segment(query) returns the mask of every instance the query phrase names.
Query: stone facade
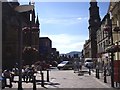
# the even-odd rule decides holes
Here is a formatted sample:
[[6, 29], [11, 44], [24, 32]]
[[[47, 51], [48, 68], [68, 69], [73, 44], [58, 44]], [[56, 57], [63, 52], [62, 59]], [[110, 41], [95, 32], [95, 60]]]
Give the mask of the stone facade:
[[[120, 45], [120, 1], [116, 2], [110, 2], [110, 4], [108, 12], [109, 13], [111, 14], [112, 23], [112, 27], [113, 39], [113, 43], [116, 45]], [[115, 52], [114, 60], [120, 60], [120, 52]], [[115, 31], [116, 26], [117, 27], [119, 28], [119, 31]]]
[[[22, 30], [23, 34], [22, 50], [23, 50], [25, 46], [26, 48], [27, 43], [29, 40], [29, 38], [25, 38], [26, 34], [29, 35], [28, 32], [23, 31], [23, 28], [27, 26], [29, 26], [30, 23], [29, 18], [29, 12], [26, 12], [20, 13], [16, 11], [15, 12], [15, 7], [18, 6], [19, 6], [19, 2], [3, 2], [2, 5], [2, 62], [3, 70], [8, 68], [12, 68], [15, 64], [19, 62], [19, 39], [20, 41], [19, 34], [19, 30]], [[32, 42], [33, 42], [35, 43], [31, 43], [32, 47], [38, 49], [39, 47], [39, 28], [37, 32], [32, 32]], [[36, 24], [35, 22], [34, 24]], [[34, 35], [34, 39], [33, 37]]]
[[39, 47], [40, 57], [40, 61], [44, 61], [49, 62], [49, 59], [51, 55], [52, 45], [52, 41], [47, 37], [40, 37], [39, 40]]
[[106, 48], [110, 46], [110, 37], [109, 32], [106, 28], [106, 31], [105, 28], [108, 23], [109, 18], [109, 14], [106, 14], [103, 19], [102, 18], [101, 24], [98, 30], [97, 31], [97, 54], [98, 62], [102, 62], [100, 63], [105, 62], [106, 62], [109, 57], [110, 59], [109, 55], [109, 54], [110, 53], [106, 52]]
[[84, 58], [91, 58], [91, 45], [90, 47], [91, 43], [90, 40], [86, 40], [83, 48], [84, 48], [83, 51]]

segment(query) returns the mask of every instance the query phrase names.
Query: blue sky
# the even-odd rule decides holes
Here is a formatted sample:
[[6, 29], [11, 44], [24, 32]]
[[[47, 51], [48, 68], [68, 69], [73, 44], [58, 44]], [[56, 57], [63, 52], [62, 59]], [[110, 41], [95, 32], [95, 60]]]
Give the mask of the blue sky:
[[[88, 38], [89, 36], [88, 28], [89, 24], [88, 25], [89, 15], [89, 9], [90, 5], [89, 2], [35, 2], [35, 6], [36, 16], [38, 12], [38, 14], [40, 23], [40, 37], [49, 37], [52, 41], [52, 47], [57, 49], [60, 53], [67, 53], [71, 51], [80, 51], [83, 49], [83, 45]], [[98, 2], [99, 9], [101, 18], [105, 17], [104, 16], [107, 12], [109, 3], [107, 2]], [[23, 2], [20, 4], [24, 4]]]

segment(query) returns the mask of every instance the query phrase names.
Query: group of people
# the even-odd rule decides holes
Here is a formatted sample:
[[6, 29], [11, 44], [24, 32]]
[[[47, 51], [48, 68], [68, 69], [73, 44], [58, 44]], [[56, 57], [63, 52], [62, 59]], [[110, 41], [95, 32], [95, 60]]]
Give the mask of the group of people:
[[[34, 73], [36, 73], [36, 72], [35, 68], [31, 66], [27, 66], [27, 67], [22, 68], [22, 77], [23, 81], [28, 82], [32, 81], [33, 79]], [[5, 82], [8, 77], [10, 80], [10, 82], [14, 81], [14, 76], [19, 76], [19, 69], [17, 68], [13, 68], [12, 71], [7, 69], [8, 70], [4, 70], [3, 73], [2, 77], [3, 76], [5, 80]]]
[[34, 67], [25, 67], [27, 68], [23, 68], [22, 71], [22, 77], [25, 82], [31, 82], [33, 79], [34, 73], [36, 72]]

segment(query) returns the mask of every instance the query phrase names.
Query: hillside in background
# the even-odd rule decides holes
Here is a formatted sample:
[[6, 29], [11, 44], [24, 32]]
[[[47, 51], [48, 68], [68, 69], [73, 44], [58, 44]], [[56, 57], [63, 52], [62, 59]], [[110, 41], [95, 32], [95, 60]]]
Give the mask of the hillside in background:
[[78, 56], [81, 56], [81, 52], [77, 51], [72, 51], [66, 54], [68, 57], [70, 55], [72, 57], [75, 55], [73, 54], [78, 54]]

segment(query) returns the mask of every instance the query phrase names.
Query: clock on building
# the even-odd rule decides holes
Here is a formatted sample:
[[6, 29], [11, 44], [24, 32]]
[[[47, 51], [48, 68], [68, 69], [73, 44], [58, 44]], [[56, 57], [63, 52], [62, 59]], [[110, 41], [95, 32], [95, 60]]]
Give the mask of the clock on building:
[[95, 18], [94, 22], [98, 22], [97, 18], [96, 20]]

